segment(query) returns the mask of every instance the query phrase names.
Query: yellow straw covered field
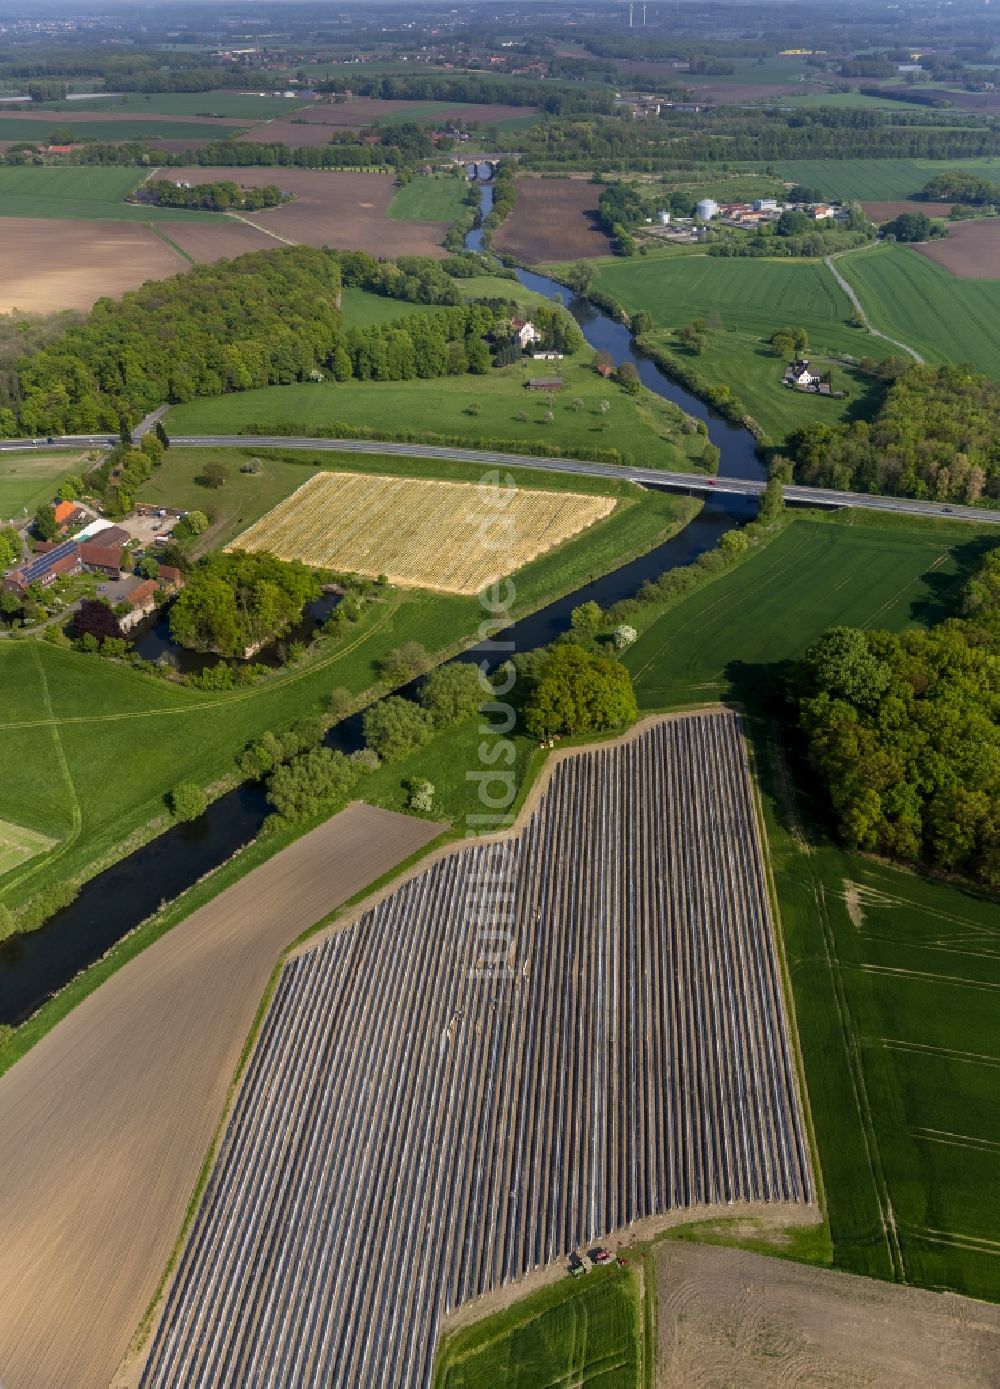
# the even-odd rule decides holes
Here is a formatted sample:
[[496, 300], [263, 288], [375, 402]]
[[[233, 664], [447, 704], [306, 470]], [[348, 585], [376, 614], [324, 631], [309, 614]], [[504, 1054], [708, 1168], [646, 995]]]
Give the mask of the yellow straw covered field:
[[285, 561], [299, 560], [312, 567], [386, 577], [394, 584], [462, 594], [477, 594], [484, 586], [523, 567], [533, 559], [609, 515], [616, 504], [610, 497], [366, 474], [319, 472], [232, 542], [228, 549], [270, 553]]

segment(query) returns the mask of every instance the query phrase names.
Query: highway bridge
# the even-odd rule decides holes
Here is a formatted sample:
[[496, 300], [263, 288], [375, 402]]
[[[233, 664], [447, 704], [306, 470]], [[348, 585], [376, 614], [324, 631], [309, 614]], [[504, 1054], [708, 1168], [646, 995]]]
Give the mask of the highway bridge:
[[[171, 435], [171, 443], [179, 447], [306, 450], [316, 452], [343, 452], [381, 456], [403, 456], [465, 463], [489, 468], [524, 469], [627, 480], [672, 491], [708, 497], [721, 493], [757, 497], [767, 484], [763, 481], [647, 468], [640, 468], [562, 457], [537, 457], [510, 453], [382, 441], [262, 435]], [[848, 507], [910, 515], [1000, 524], [1000, 510], [787, 484], [783, 488], [786, 503], [800, 506], [839, 509]], [[105, 447], [118, 442], [113, 436], [95, 435], [0, 441], [0, 449]], [[138, 439], [164, 413], [161, 407], [132, 431]]]

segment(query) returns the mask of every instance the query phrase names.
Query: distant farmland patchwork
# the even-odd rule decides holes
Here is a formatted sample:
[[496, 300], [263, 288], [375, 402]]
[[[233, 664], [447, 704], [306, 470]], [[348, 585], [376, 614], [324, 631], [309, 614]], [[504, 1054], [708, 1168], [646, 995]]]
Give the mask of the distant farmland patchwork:
[[142, 1389], [262, 1382], [346, 1388], [429, 1385], [438, 1323], [445, 1311], [639, 1220], [691, 1205], [757, 1201], [803, 1205], [814, 1195], [771, 931], [767, 883], [747, 757], [737, 716], [722, 711], [654, 722], [619, 743], [560, 756], [522, 831], [444, 854], [284, 967], [141, 1375]]
[[616, 505], [612, 498], [521, 489], [509, 492], [488, 485], [338, 472], [320, 472], [234, 540], [229, 548], [252, 552], [263, 551], [286, 560], [300, 560], [312, 566], [376, 576], [385, 574], [393, 584], [431, 588], [453, 593], [472, 594], [609, 515]]

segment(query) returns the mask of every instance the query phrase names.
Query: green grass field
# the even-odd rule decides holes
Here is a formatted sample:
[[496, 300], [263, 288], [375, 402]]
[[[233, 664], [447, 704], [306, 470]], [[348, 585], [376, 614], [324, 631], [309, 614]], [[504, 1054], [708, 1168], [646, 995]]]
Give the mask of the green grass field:
[[76, 115], [75, 111], [52, 111], [45, 117], [17, 119], [0, 115], [0, 141], [15, 141], [48, 142], [53, 131], [62, 128], [71, 128], [75, 138], [110, 143], [126, 141], [187, 140], [228, 138], [241, 132], [247, 125], [223, 125], [209, 121], [195, 121], [143, 120], [139, 114], [125, 115], [119, 120], [99, 121]]
[[[790, 832], [787, 794], [776, 802], [765, 795], [770, 844], [811, 1107], [824, 1179], [835, 1266], [854, 1273], [1000, 1300], [1000, 1195], [995, 1172], [1000, 1143], [1000, 1108], [995, 1104], [1000, 1020], [994, 1001], [1000, 982], [1000, 907], [956, 887], [931, 884], [916, 876], [842, 852], [825, 842], [806, 852], [798, 832]], [[767, 753], [761, 750], [766, 782], [772, 779]]]
[[64, 114], [111, 111], [139, 119], [147, 115], [215, 117], [246, 122], [287, 117], [301, 107], [310, 104], [302, 95], [290, 98], [257, 95], [226, 89], [205, 92], [127, 93], [115, 97], [98, 96], [93, 99], [45, 103], [43, 109]]
[[32, 513], [39, 507], [52, 499], [62, 478], [70, 474], [78, 474], [87, 456], [64, 451], [49, 454], [41, 451], [0, 452], [0, 521], [18, 518], [25, 512]]
[[416, 313], [432, 312], [437, 306], [395, 299], [368, 291], [356, 286], [347, 286], [342, 291], [341, 306], [346, 326], [363, 327], [396, 321]]
[[[323, 710], [333, 687], [345, 687], [358, 696], [375, 686], [379, 658], [411, 639], [438, 653], [463, 643], [476, 632], [484, 611], [476, 598], [392, 590], [340, 639], [317, 648], [305, 662], [251, 688], [217, 695], [180, 687], [103, 660], [36, 641], [0, 641], [0, 818], [60, 841], [56, 848], [5, 875], [1, 899], [16, 906], [50, 883], [76, 877], [139, 827], [165, 814], [164, 796], [185, 779], [207, 786], [232, 772], [235, 756], [249, 739]], [[620, 500], [613, 514], [579, 537], [532, 562], [517, 574], [517, 616], [557, 597], [658, 543], [690, 510], [690, 500], [644, 494], [628, 483], [533, 473], [517, 479], [519, 485], [611, 494]], [[308, 455], [283, 466], [267, 457], [261, 478], [237, 475], [218, 492], [208, 493], [193, 480], [208, 455], [195, 462], [173, 449], [142, 495], [157, 498], [157, 487], [181, 506], [195, 500], [217, 516], [214, 533], [220, 541], [255, 514], [260, 514], [312, 474]], [[483, 470], [448, 464], [342, 456], [323, 460], [323, 465], [480, 480]], [[449, 811], [460, 812], [445, 776], [439, 789]], [[452, 767], [455, 798], [465, 796], [470, 786]], [[399, 790], [388, 785], [378, 793], [390, 799]], [[250, 484], [266, 489], [251, 498]]]
[[470, 205], [464, 200], [469, 187], [467, 181], [451, 175], [416, 176], [410, 183], [398, 189], [385, 214], [392, 219], [454, 223]]
[[511, 1389], [639, 1389], [642, 1382], [639, 1284], [634, 1272], [617, 1270], [611, 1273], [591, 1269], [580, 1281], [568, 1278], [520, 1302], [508, 1310], [465, 1328], [446, 1340], [439, 1351], [434, 1381], [435, 1389], [485, 1389], [485, 1385]]
[[840, 257], [836, 266], [858, 293], [873, 326], [912, 346], [930, 362], [969, 362], [987, 374], [1000, 376], [1000, 280], [980, 280], [956, 277], [914, 249], [897, 245]]
[[0, 877], [34, 857], [46, 852], [53, 847], [54, 842], [51, 838], [8, 821], [0, 821]]
[[[491, 371], [487, 375], [448, 377], [433, 381], [429, 389], [427, 381], [321, 383], [271, 387], [194, 401], [172, 408], [166, 426], [172, 435], [238, 433], [252, 427], [284, 435], [339, 425], [420, 431], [455, 437], [472, 449], [494, 439], [508, 442], [514, 447], [539, 441], [558, 449], [579, 449], [587, 456], [600, 449], [618, 448], [642, 465], [687, 469], [696, 467], [707, 443], [700, 435], [681, 432], [677, 408], [648, 392], [634, 399], [596, 375], [587, 364], [569, 359], [561, 363], [529, 363]], [[561, 367], [566, 388], [553, 399], [523, 387], [528, 375], [549, 375]], [[606, 415], [599, 408], [602, 400], [611, 402]], [[583, 409], [573, 409], [573, 399], [583, 400]], [[550, 423], [544, 419], [549, 409], [555, 418]], [[478, 404], [477, 415], [468, 411]]]
[[110, 167], [0, 167], [0, 215], [9, 217], [132, 221], [218, 220], [217, 214], [127, 204], [124, 200], [143, 180], [145, 173], [137, 168]]
[[847, 512], [847, 519], [794, 519], [782, 533], [749, 558], [666, 611], [644, 631], [625, 659], [634, 676], [640, 707], [654, 709], [731, 696], [749, 698], [776, 665], [796, 658], [832, 624], [900, 629], [946, 617], [990, 536], [990, 528], [943, 524], [879, 526]]
[[655, 334], [655, 340], [714, 384], [729, 386], [773, 440], [780, 440], [791, 429], [816, 419], [833, 423], [873, 413], [882, 393], [862, 376], [851, 376], [834, 365], [835, 388], [848, 391], [847, 400], [825, 399], [791, 391], [780, 384], [785, 364], [768, 347], [769, 336], [785, 324], [806, 329], [809, 336], [809, 355], [815, 363], [828, 355], [864, 356], [872, 349], [866, 334], [848, 325], [851, 306], [823, 262], [734, 259], [703, 256], [602, 262], [595, 283], [631, 312], [648, 308], [660, 328], [673, 330], [699, 316], [710, 325], [706, 350], [697, 358], [683, 352], [671, 336]]
[[916, 197], [930, 178], [941, 172], [959, 170], [994, 181], [1000, 180], [1000, 160], [986, 158], [944, 160], [904, 159], [784, 160], [773, 164], [781, 178], [816, 188], [826, 198], [865, 201], [892, 201]]

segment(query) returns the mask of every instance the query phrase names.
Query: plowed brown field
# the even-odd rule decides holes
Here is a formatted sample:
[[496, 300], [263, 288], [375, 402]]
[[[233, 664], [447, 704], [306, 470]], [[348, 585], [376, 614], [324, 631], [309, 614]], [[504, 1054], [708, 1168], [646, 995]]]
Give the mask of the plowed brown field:
[[329, 820], [192, 914], [108, 980], [0, 1079], [0, 1381], [6, 1389], [106, 1389], [153, 1294], [175, 1241], [254, 1016], [278, 954], [302, 931], [437, 836], [440, 825], [356, 804]]
[[862, 203], [862, 208], [872, 220], [880, 224], [890, 221], [899, 215], [907, 212], [922, 213], [933, 218], [945, 217], [951, 208], [948, 203], [914, 200], [903, 200], [901, 201], [867, 201]]
[[[983, 1389], [1000, 1381], [1000, 1308], [970, 1299], [904, 1287], [734, 1249], [696, 1246], [669, 1240], [658, 1247], [656, 1257], [658, 1347], [654, 1381], [658, 1389], [730, 1389], [739, 1385], [758, 1389], [863, 1389]], [[748, 1221], [748, 1234], [758, 1233]]]
[[529, 264], [604, 256], [611, 254], [611, 242], [597, 223], [598, 196], [601, 190], [587, 179], [548, 179], [522, 178], [517, 181], [517, 199], [511, 216], [494, 232], [492, 240], [495, 249], [509, 253]]
[[442, 241], [446, 223], [391, 220], [384, 214], [397, 188], [394, 176], [386, 174], [258, 167], [235, 170], [202, 166], [169, 171], [175, 180], [205, 183], [220, 179], [233, 179], [245, 186], [257, 187], [273, 183], [294, 195], [294, 200], [284, 207], [240, 216], [243, 221], [292, 242], [349, 249], [367, 249], [380, 256], [414, 255], [443, 256]]
[[252, 251], [277, 249], [282, 244], [265, 232], [230, 217], [220, 218], [217, 223], [197, 222], [167, 224], [164, 228], [166, 236], [197, 262], [211, 262], [224, 258], [232, 258]]
[[[248, 133], [244, 139], [271, 139], [276, 137], [259, 133], [264, 129], [272, 129], [278, 125], [302, 133], [304, 126], [321, 126], [355, 129], [395, 116], [410, 117], [421, 122], [438, 121], [445, 125], [449, 120], [478, 121], [481, 125], [535, 113], [533, 107], [502, 104], [466, 104], [400, 100], [359, 99], [345, 102], [317, 104], [297, 112], [295, 120], [285, 119], [269, 123], [269, 127], [258, 127], [256, 132]], [[285, 141], [290, 144], [304, 142], [291, 136]], [[436, 114], [428, 115], [429, 108], [435, 110]]]
[[989, 218], [951, 224], [947, 238], [922, 244], [916, 247], [918, 251], [959, 277], [983, 279], [1000, 279], [1000, 218]]
[[0, 260], [0, 313], [18, 309], [27, 312], [47, 313], [68, 308], [87, 310], [102, 296], [116, 297], [148, 280], [171, 276], [188, 268], [186, 260], [144, 225], [124, 222], [4, 218]]

